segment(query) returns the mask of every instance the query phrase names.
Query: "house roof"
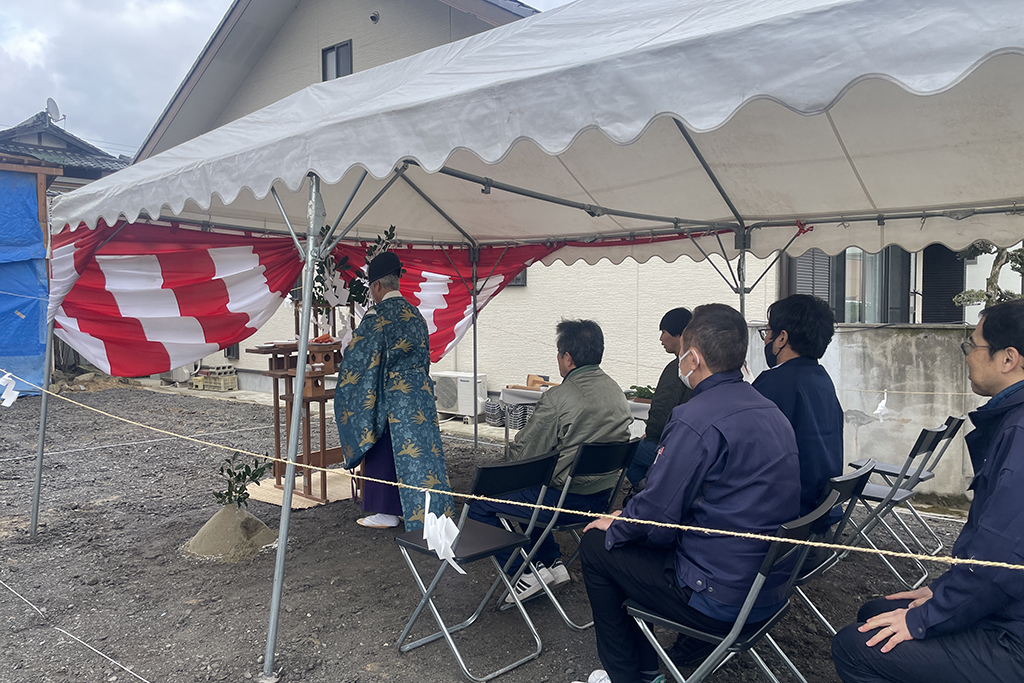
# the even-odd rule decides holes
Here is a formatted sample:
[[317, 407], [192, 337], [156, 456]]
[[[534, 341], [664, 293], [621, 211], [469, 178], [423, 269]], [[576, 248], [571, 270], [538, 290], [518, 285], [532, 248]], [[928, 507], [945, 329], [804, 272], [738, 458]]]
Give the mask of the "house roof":
[[[233, 0], [232, 4], [137, 152], [135, 162], [140, 161], [210, 130], [220, 114], [261, 56], [298, 5], [301, 0]], [[438, 0], [456, 9], [468, 13], [493, 26], [499, 26], [540, 12], [518, 0]]]
[[[14, 154], [31, 157], [63, 166], [94, 170], [114, 172], [126, 167], [129, 163], [105, 152], [54, 124], [46, 112], [42, 111], [13, 127], [0, 132], [0, 153]], [[59, 147], [31, 144], [15, 140], [19, 138], [36, 133], [45, 133], [61, 140], [69, 147]]]

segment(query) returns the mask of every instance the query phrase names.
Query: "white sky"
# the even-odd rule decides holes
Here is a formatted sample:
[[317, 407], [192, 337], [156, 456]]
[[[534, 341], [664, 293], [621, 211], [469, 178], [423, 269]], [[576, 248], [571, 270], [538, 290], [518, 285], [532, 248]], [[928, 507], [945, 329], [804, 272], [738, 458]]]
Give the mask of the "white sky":
[[[230, 0], [47, 0], [44, 5], [37, 0], [0, 0], [0, 130], [9, 128], [45, 109], [46, 99], [52, 96], [59, 106], [68, 131], [113, 154], [134, 154], [230, 5]], [[525, 0], [542, 11], [565, 4], [570, 0]]]

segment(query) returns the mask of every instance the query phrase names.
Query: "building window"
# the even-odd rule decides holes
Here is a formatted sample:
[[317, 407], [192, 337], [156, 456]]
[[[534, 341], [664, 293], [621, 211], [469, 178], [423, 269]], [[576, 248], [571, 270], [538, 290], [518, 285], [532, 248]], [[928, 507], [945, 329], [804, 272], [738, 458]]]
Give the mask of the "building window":
[[224, 349], [224, 355], [226, 359], [233, 360], [239, 360], [239, 344], [236, 343], [229, 346]]
[[522, 271], [515, 276], [509, 281], [507, 286], [527, 286], [527, 269], [522, 270]]
[[352, 74], [352, 50], [351, 41], [346, 41], [322, 50], [322, 80], [327, 81]]
[[855, 247], [849, 248], [839, 255], [831, 257], [816, 249], [810, 250], [800, 257], [783, 259], [785, 271], [780, 277], [783, 287], [782, 296], [799, 293], [817, 296], [828, 302], [838, 322], [855, 323], [906, 323], [911, 321], [910, 301], [911, 279], [910, 254], [899, 247], [891, 246], [873, 255]]

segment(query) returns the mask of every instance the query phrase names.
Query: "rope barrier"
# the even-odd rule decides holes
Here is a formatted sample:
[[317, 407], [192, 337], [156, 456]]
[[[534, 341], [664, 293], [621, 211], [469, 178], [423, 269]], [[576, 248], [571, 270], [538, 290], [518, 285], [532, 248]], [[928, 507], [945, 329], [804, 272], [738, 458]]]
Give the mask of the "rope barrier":
[[[149, 681], [133, 671], [67, 631], [51, 624], [47, 625], [79, 643], [112, 663], [131, 675], [145, 683], [150, 683]], [[0, 580], [0, 584], [38, 613], [45, 620], [47, 620], [46, 615], [36, 606], [6, 583]]]
[[[526, 508], [588, 517], [676, 530], [756, 540], [770, 543], [780, 539], [771, 535], [686, 525], [642, 519], [625, 519], [609, 514], [575, 510], [540, 504], [535, 504], [458, 492], [449, 492], [453, 497], [464, 500], [512, 504]], [[813, 541], [785, 540], [787, 544], [807, 546], [837, 551], [882, 555], [895, 558], [943, 563], [953, 566], [989, 567], [1024, 571], [1024, 565], [994, 561], [926, 555]], [[289, 464], [288, 460], [229, 446], [204, 441], [118, 416], [43, 389], [28, 382], [24, 382], [30, 386], [62, 399], [74, 405], [122, 422], [208, 447], [231, 451], [272, 462]], [[434, 489], [398, 482], [393, 482], [355, 474], [347, 470], [340, 471], [312, 465], [291, 463], [306, 470], [345, 475], [351, 479], [394, 486], [420, 492], [438, 492]]]

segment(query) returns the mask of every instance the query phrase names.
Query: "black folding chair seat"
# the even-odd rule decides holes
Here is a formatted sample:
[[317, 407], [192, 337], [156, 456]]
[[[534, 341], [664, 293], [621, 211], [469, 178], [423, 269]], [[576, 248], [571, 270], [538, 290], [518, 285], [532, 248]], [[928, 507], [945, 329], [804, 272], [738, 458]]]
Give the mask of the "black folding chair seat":
[[[898, 475], [902, 466], [889, 463], [876, 462], [874, 469], [874, 473], [889, 479]], [[926, 470], [921, 473], [919, 481], [923, 482], [928, 481], [935, 476], [933, 471]], [[848, 464], [852, 468], [858, 468], [862, 466], [871, 459], [863, 458]]]
[[[762, 641], [778, 656], [793, 676], [802, 683], [807, 681], [770, 635], [770, 631], [786, 614], [790, 605], [789, 596], [800, 573], [809, 550], [809, 546], [795, 546], [785, 541], [806, 541], [827, 517], [839, 500], [839, 492], [832, 491], [818, 508], [806, 516], [782, 525], [776, 535], [778, 540], [772, 542], [730, 632], [724, 635], [705, 632], [664, 617], [655, 610], [631, 600], [624, 602], [627, 613], [634, 618], [637, 624], [673, 677], [680, 683], [698, 683], [704, 680], [735, 654], [748, 653], [764, 675], [771, 681], [777, 683], [777, 678], [754, 648]], [[661, 645], [649, 624], [653, 624], [717, 645], [688, 678], [684, 677]], [[774, 573], [786, 569], [786, 563], [790, 564], [785, 603], [769, 618], [762, 623], [748, 625], [747, 620], [768, 577]]]
[[[405, 653], [443, 637], [453, 653], [464, 675], [472, 681], [483, 682], [491, 679], [539, 656], [542, 646], [540, 637], [521, 602], [516, 598], [514, 603], [534, 639], [535, 650], [514, 662], [482, 676], [476, 676], [470, 672], [451, 635], [473, 624], [479, 617], [499, 586], [503, 584], [508, 592], [513, 589], [505, 570], [494, 557], [501, 552], [521, 550], [528, 543], [540, 509], [535, 507], [524, 534], [468, 519], [468, 503], [463, 508], [458, 525], [459, 533], [452, 545], [454, 560], [460, 567], [489, 558], [498, 575], [473, 614], [458, 625], [447, 627], [432, 599], [442, 578], [451, 566], [443, 560], [428, 587], [412, 562], [411, 552], [438, 558], [428, 547], [422, 530], [406, 532], [395, 539], [422, 595], [398, 641], [400, 651]], [[540, 492], [537, 503], [541, 503], [558, 460], [558, 451], [522, 461], [478, 466], [470, 490], [473, 495], [495, 497], [540, 486]], [[429, 608], [440, 630], [410, 643], [405, 643], [424, 608]]]
[[[886, 486], [882, 485], [869, 483], [865, 487], [863, 493], [863, 497], [873, 502], [882, 502], [892, 489], [891, 485]], [[900, 488], [894, 494], [891, 500], [894, 505], [899, 505], [909, 500], [914, 496], [914, 492]]]
[[[530, 537], [519, 533], [510, 533], [504, 529], [479, 522], [468, 518], [453, 546], [456, 562], [461, 565], [471, 563], [505, 551], [513, 551], [529, 542]], [[417, 530], [397, 536], [395, 540], [401, 546], [426, 554], [434, 554], [428, 548], [421, 531]]]
[[[573, 480], [578, 477], [607, 475], [618, 471], [617, 483], [611, 488], [600, 512], [607, 514], [611, 512], [639, 443], [638, 439], [627, 442], [615, 443], [594, 443], [580, 445], [563, 486], [557, 507], [561, 509]], [[575, 542], [576, 547], [565, 565], [567, 569], [579, 557], [581, 537], [579, 532], [593, 520], [589, 518], [559, 523], [560, 512], [555, 511], [543, 534], [528, 554], [521, 550], [524, 560], [523, 566], [514, 578], [513, 585], [528, 565], [532, 571], [536, 569], [532, 563], [534, 555], [547, 535], [555, 531], [570, 533]], [[574, 622], [568, 615], [547, 584], [541, 581], [541, 587], [565, 623], [574, 630], [585, 630], [593, 625], [593, 620], [581, 625]], [[510, 522], [524, 526], [530, 519], [521, 515], [499, 514], [506, 527], [511, 529]], [[505, 603], [500, 608], [509, 609], [512, 605]], [[537, 593], [528, 600], [541, 595]]]

